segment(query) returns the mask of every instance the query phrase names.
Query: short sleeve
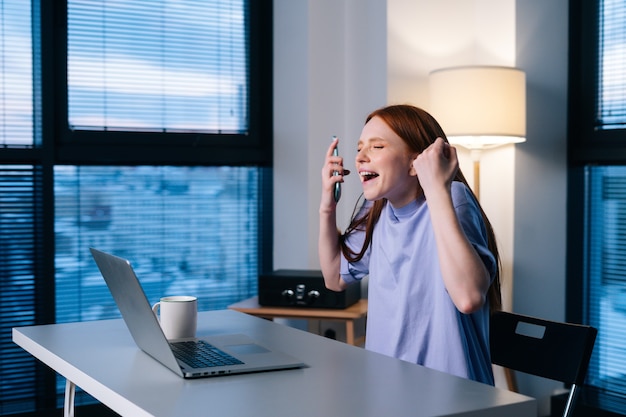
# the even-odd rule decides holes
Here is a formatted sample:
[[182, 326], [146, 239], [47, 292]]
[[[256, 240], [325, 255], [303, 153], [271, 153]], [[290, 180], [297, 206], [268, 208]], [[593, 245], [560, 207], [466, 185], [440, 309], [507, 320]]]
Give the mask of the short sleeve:
[[492, 280], [495, 276], [497, 268], [497, 263], [494, 254], [488, 249], [486, 227], [483, 220], [479, 206], [470, 190], [462, 182], [453, 181], [451, 190], [454, 207], [461, 226], [466, 236], [479, 255], [490, 274]]

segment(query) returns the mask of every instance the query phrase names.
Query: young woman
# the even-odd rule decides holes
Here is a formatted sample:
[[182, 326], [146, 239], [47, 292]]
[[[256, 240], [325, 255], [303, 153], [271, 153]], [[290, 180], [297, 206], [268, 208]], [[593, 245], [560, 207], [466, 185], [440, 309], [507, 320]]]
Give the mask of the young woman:
[[490, 384], [494, 383], [489, 350], [489, 311], [500, 308], [499, 258], [492, 227], [459, 169], [456, 150], [449, 145], [442, 129], [433, 117], [422, 109], [407, 105], [395, 105], [378, 109], [368, 116], [360, 137], [355, 162], [362, 185], [365, 202], [358, 209], [344, 234], [337, 233], [336, 203], [333, 197], [333, 186], [351, 172], [343, 169], [343, 157], [332, 155], [338, 140], [333, 141], [327, 152], [322, 172], [322, 194], [320, 208], [319, 257], [326, 285], [330, 289], [339, 291], [369, 275], [366, 345], [367, 349], [456, 375]]

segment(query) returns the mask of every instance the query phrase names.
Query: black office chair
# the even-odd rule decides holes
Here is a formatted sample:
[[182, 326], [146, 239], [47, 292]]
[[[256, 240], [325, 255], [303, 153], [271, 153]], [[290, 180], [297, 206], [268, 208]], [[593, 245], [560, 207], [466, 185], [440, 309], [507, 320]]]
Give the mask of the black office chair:
[[491, 363], [510, 369], [562, 382], [571, 386], [563, 416], [570, 417], [579, 390], [584, 381], [598, 330], [591, 326], [551, 321], [502, 311], [492, 313], [490, 324]]

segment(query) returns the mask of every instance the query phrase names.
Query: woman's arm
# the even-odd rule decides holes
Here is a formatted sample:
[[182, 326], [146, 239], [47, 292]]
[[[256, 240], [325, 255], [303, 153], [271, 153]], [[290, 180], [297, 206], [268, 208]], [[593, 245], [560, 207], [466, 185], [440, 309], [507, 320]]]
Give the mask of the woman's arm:
[[[318, 254], [326, 287], [331, 290], [338, 291], [345, 289], [347, 285], [340, 276], [341, 250], [339, 240], [339, 235], [336, 223], [336, 203], [333, 196], [334, 185], [338, 182], [343, 182], [343, 175], [348, 175], [349, 171], [343, 169], [343, 158], [339, 156], [333, 156], [333, 151], [337, 144], [339, 139], [335, 139], [331, 144], [327, 151], [324, 165], [322, 169], [322, 192], [319, 211], [320, 219], [318, 246]], [[341, 175], [333, 175], [335, 171], [339, 171]]]
[[439, 138], [433, 144], [418, 156], [414, 162], [415, 168], [428, 205], [438, 250], [439, 262], [445, 286], [452, 300], [459, 311], [468, 314], [478, 310], [484, 305], [490, 282], [489, 272], [476, 251], [467, 238], [460, 224], [454, 209], [451, 193], [451, 183], [458, 169], [456, 150]]

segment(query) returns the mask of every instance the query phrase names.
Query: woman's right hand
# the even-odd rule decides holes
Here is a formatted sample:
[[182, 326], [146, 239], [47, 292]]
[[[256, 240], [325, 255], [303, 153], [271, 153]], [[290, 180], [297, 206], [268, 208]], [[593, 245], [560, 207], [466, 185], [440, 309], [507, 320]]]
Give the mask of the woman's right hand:
[[342, 183], [344, 175], [349, 175], [350, 171], [343, 168], [343, 157], [333, 155], [333, 151], [338, 144], [339, 139], [335, 138], [331, 143], [327, 151], [324, 164], [321, 172], [322, 180], [322, 193], [320, 205], [320, 211], [334, 211], [336, 208], [336, 203], [334, 199], [334, 188], [336, 183]]

